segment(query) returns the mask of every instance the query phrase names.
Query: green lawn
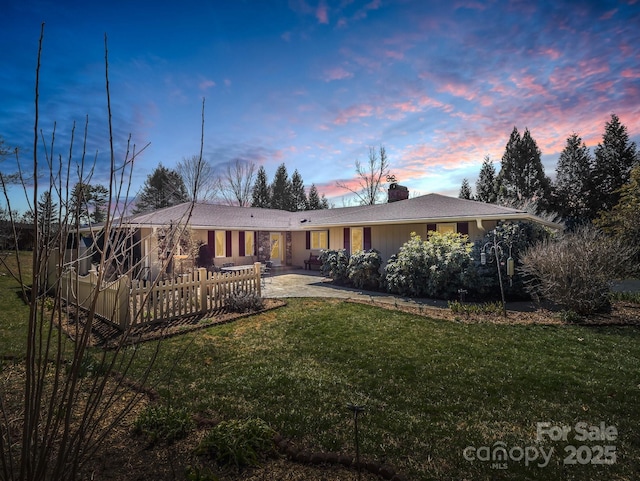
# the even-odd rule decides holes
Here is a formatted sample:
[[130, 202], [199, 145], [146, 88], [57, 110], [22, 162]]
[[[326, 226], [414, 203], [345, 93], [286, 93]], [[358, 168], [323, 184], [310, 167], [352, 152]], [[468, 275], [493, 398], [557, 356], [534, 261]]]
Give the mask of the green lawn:
[[[307, 448], [353, 453], [352, 419], [346, 403], [366, 404], [366, 412], [361, 419], [362, 451], [367, 458], [384, 460], [417, 479], [634, 479], [640, 469], [640, 367], [640, 330], [635, 328], [600, 328], [464, 324], [433, 320], [357, 304], [319, 300], [291, 300], [287, 308], [165, 341], [155, 374], [162, 397], [193, 411], [217, 418], [261, 417], [286, 436]], [[491, 462], [469, 461], [462, 455], [466, 447], [492, 446], [500, 441], [512, 447], [555, 449], [548, 466], [510, 461], [505, 471], [491, 466]], [[597, 445], [614, 445], [617, 459], [614, 465], [563, 465], [566, 446], [588, 446], [580, 451], [581, 459], [601, 453]], [[614, 442], [575, 441], [577, 422], [616, 427], [619, 434]], [[566, 441], [536, 443], [537, 422], [573, 427]], [[150, 344], [142, 352], [153, 350]]]
[[[160, 356], [151, 376], [164, 401], [186, 407], [193, 413], [219, 419], [260, 417], [285, 436], [306, 448], [353, 454], [353, 424], [348, 402], [367, 406], [360, 423], [363, 458], [385, 461], [413, 479], [460, 480], [464, 479], [555, 480], [636, 479], [640, 468], [640, 328], [591, 328], [576, 326], [520, 326], [453, 323], [341, 301], [294, 299], [284, 308], [162, 341]], [[4, 276], [0, 277], [0, 354], [20, 354], [27, 310], [16, 297], [15, 286]], [[529, 464], [511, 460], [500, 470], [489, 461], [478, 460], [478, 454], [500, 442], [511, 448], [554, 450], [547, 466], [541, 468], [542, 457]], [[576, 422], [616, 427], [618, 438], [608, 441], [576, 441]], [[537, 443], [535, 426], [539, 421], [573, 428], [565, 441]], [[562, 463], [574, 445], [581, 462], [592, 456], [603, 460], [604, 445], [615, 446], [616, 462], [611, 465]], [[136, 348], [138, 370], [157, 346], [150, 342]], [[511, 450], [517, 459], [519, 450]]]

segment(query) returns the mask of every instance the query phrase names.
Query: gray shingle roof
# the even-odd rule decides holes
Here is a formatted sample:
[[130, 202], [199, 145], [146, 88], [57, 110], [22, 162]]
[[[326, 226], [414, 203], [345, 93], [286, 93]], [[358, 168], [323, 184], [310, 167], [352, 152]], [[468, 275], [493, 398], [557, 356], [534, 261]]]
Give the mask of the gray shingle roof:
[[[422, 196], [392, 203], [298, 212], [288, 212], [279, 210], [200, 203], [195, 204], [189, 224], [195, 228], [211, 228], [235, 230], [305, 230], [320, 227], [407, 223], [452, 222], [458, 220], [493, 219], [528, 219], [550, 224], [524, 211], [496, 205], [450, 197], [437, 194], [429, 194]], [[186, 203], [149, 213], [136, 215], [128, 219], [130, 224], [157, 226], [183, 220], [187, 214], [190, 204]]]

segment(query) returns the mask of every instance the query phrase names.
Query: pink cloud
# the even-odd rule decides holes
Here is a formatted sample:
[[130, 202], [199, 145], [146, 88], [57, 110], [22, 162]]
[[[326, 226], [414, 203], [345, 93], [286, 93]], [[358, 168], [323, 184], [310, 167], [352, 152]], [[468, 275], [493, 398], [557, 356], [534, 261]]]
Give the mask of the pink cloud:
[[215, 81], [207, 79], [200, 82], [199, 87], [202, 90], [207, 90], [211, 88], [216, 86], [216, 85]]
[[354, 75], [353, 73], [348, 71], [341, 67], [336, 67], [331, 69], [325, 70], [324, 75], [324, 79], [326, 83], [331, 81], [348, 79], [353, 77]]
[[614, 9], [604, 13], [599, 19], [600, 20], [608, 20], [610, 19], [617, 13], [618, 9]]
[[526, 98], [530, 98], [534, 96], [540, 96], [544, 97], [548, 96], [547, 89], [543, 86], [537, 83], [538, 78], [533, 75], [529, 74], [527, 75], [523, 75], [520, 77], [512, 76], [510, 79], [518, 88], [523, 91], [521, 95]]
[[609, 74], [609, 67], [607, 63], [602, 59], [588, 59], [590, 60], [585, 60], [578, 63], [579, 70], [583, 76], [591, 76], [601, 74]]
[[386, 58], [390, 58], [396, 60], [400, 60], [404, 59], [404, 54], [403, 52], [388, 50], [384, 50], [384, 54]]
[[318, 6], [316, 10], [315, 15], [317, 19], [320, 24], [328, 24], [329, 22], [327, 5], [323, 0]]
[[555, 60], [559, 59], [562, 55], [560, 51], [551, 47], [547, 47], [539, 52], [544, 56], [548, 57], [553, 60]]
[[487, 4], [482, 2], [476, 1], [461, 1], [456, 3], [454, 8], [458, 9], [461, 8], [465, 8], [475, 10], [483, 11], [487, 8]]
[[372, 0], [372, 1], [356, 12], [353, 16], [354, 20], [359, 20], [363, 19], [367, 17], [369, 11], [371, 11], [379, 9], [381, 5], [381, 0]]
[[632, 70], [633, 69], [626, 69], [621, 72], [621, 76], [624, 78], [628, 78], [635, 79], [640, 78], [640, 72]]
[[343, 125], [349, 122], [354, 121], [358, 121], [363, 118], [371, 117], [374, 112], [374, 108], [372, 105], [365, 104], [355, 105], [341, 111], [332, 123], [339, 125]]

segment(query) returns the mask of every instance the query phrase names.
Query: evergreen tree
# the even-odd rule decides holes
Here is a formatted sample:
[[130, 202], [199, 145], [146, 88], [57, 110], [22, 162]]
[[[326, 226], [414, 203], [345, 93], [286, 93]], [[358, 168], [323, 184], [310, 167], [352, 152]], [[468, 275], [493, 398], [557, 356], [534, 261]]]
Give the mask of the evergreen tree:
[[527, 128], [521, 137], [515, 126], [506, 147], [502, 160], [501, 170], [497, 177], [500, 188], [500, 197], [506, 201], [519, 201], [534, 200], [541, 204], [549, 199], [550, 189], [550, 181], [545, 174], [541, 159], [541, 153], [535, 141]]
[[567, 140], [565, 147], [560, 155], [556, 169], [556, 178], [554, 186], [554, 201], [553, 210], [570, 223], [581, 223], [589, 217], [588, 205], [590, 196], [589, 190], [592, 160], [589, 150], [577, 134], [573, 133]]
[[88, 203], [90, 214], [89, 214], [91, 222], [96, 223], [104, 222], [106, 219], [106, 208], [108, 200], [108, 196], [109, 192], [107, 188], [99, 184], [90, 187]]
[[328, 202], [323, 194], [321, 198], [316, 187], [313, 183], [309, 191], [308, 206], [308, 210], [315, 210], [328, 209], [329, 207]]
[[70, 196], [69, 209], [69, 219], [73, 225], [82, 225], [90, 223], [89, 208], [88, 208], [90, 197], [90, 193], [91, 185], [81, 182], [77, 182], [73, 188]]
[[271, 205], [271, 197], [267, 180], [267, 175], [263, 166], [260, 166], [252, 192], [252, 200], [251, 207], [269, 208]]
[[462, 182], [458, 197], [462, 199], [472, 200], [472, 194], [468, 179], [464, 178]]
[[54, 237], [59, 228], [59, 221], [58, 208], [57, 204], [52, 201], [51, 191], [44, 191], [40, 197], [37, 208], [38, 210], [38, 229], [41, 234], [41, 238], [44, 244], [48, 244]]
[[291, 184], [291, 205], [293, 211], [301, 211], [308, 210], [308, 200], [306, 195], [305, 190], [304, 184], [302, 178], [297, 169], [296, 169], [292, 175]]
[[277, 169], [271, 187], [271, 208], [289, 211], [293, 211], [292, 195], [291, 197], [292, 185], [290, 180], [289, 180], [285, 164], [283, 162]]
[[[610, 211], [602, 211], [600, 217], [595, 220], [595, 224], [606, 232], [622, 240], [625, 245], [638, 247], [640, 244], [640, 164], [631, 170], [629, 182], [625, 183], [616, 193], [620, 196], [618, 202]], [[636, 250], [636, 260], [640, 262], [640, 250]]]
[[179, 204], [188, 201], [187, 191], [182, 178], [175, 170], [168, 169], [160, 164], [147, 178], [141, 192], [138, 196], [134, 213], [148, 212]]
[[498, 192], [495, 167], [489, 156], [487, 155], [484, 160], [480, 171], [478, 179], [476, 182], [476, 200], [487, 203], [495, 203], [497, 200]]
[[606, 123], [602, 142], [595, 149], [595, 160], [591, 177], [592, 181], [591, 196], [591, 215], [594, 219], [599, 211], [608, 211], [617, 203], [620, 195], [618, 189], [630, 180], [630, 171], [637, 160], [636, 143], [630, 142], [626, 126], [621, 123], [617, 115], [612, 114], [610, 122]]

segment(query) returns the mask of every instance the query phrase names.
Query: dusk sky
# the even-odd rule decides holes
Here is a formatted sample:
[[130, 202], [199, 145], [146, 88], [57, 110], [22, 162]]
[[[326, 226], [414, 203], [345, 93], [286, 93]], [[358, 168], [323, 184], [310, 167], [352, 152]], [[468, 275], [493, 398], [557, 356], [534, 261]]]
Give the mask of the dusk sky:
[[[117, 157], [122, 159], [129, 134], [138, 148], [151, 143], [134, 165], [134, 193], [158, 164], [173, 168], [180, 160], [200, 152], [202, 98], [205, 102], [204, 156], [219, 170], [237, 159], [265, 166], [270, 182], [278, 165], [284, 162], [290, 175], [297, 168], [308, 188], [314, 182], [336, 207], [344, 205], [346, 192], [334, 184], [353, 180], [355, 160], [367, 162], [369, 147], [385, 146], [393, 175], [415, 195], [434, 192], [456, 196], [463, 178], [468, 178], [473, 188], [484, 157], [489, 154], [498, 166], [511, 130], [528, 128], [541, 149], [547, 174], [553, 177], [557, 159], [570, 133], [577, 132], [591, 148], [601, 141], [605, 124], [614, 112], [628, 128], [631, 139], [640, 145], [640, 0], [572, 2], [560, 1], [293, 0], [263, 1], [113, 1], [98, 2], [10, 0], [3, 3], [0, 33], [0, 135], [10, 147], [18, 146], [25, 164], [32, 159], [35, 70], [41, 23], [45, 22], [40, 88], [40, 125], [49, 144], [56, 121], [56, 155], [68, 156], [71, 128], [76, 121], [75, 161], [80, 157], [85, 120], [89, 119], [88, 159], [98, 158], [93, 183], [107, 183], [109, 156], [106, 117], [104, 34], [108, 35], [110, 88]], [[15, 170], [11, 160], [5, 160], [0, 167], [5, 174]]]

